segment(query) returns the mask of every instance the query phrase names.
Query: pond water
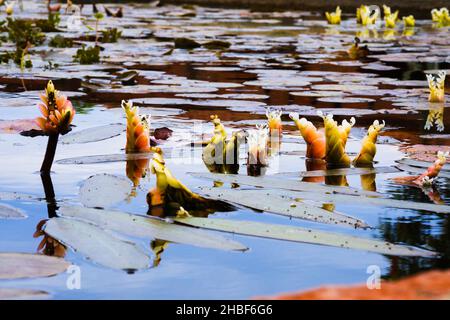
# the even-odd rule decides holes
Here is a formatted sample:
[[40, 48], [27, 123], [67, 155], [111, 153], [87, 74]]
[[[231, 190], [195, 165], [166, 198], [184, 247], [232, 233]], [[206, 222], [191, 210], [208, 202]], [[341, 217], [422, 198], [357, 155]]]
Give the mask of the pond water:
[[[316, 114], [317, 110], [334, 113], [336, 120], [357, 118], [346, 149], [351, 156], [359, 152], [361, 140], [374, 120], [385, 120], [386, 126], [378, 140], [377, 167], [385, 168], [376, 174], [318, 177], [315, 183], [348, 186], [377, 192], [386, 198], [447, 206], [450, 202], [448, 165], [432, 191], [394, 183], [391, 178], [410, 174], [393, 168], [417, 145], [440, 145], [443, 151], [450, 145], [448, 103], [436, 106], [428, 103], [428, 87], [424, 73], [450, 68], [450, 34], [448, 28], [433, 28], [431, 20], [417, 20], [414, 28], [405, 30], [400, 22], [395, 29], [385, 29], [381, 21], [376, 27], [366, 28], [356, 24], [353, 14], [344, 15], [341, 26], [328, 26], [321, 12], [251, 12], [247, 10], [138, 5], [124, 5], [122, 18], [107, 17], [99, 22], [99, 28], [118, 27], [123, 33], [117, 43], [101, 43], [101, 63], [82, 65], [72, 62], [72, 57], [81, 44], [93, 45], [96, 33], [83, 25], [79, 30], [66, 31], [68, 15], [61, 14], [60, 32], [48, 32], [46, 42], [29, 49], [33, 67], [22, 72], [14, 63], [0, 65], [0, 204], [21, 209], [27, 219], [0, 219], [0, 252], [37, 252], [44, 235], [33, 237], [42, 221], [56, 216], [55, 207], [81, 205], [80, 188], [88, 177], [104, 173], [124, 178], [126, 188], [104, 185], [111, 203], [108, 208], [145, 216], [148, 210], [146, 196], [157, 180], [149, 171], [138, 183], [133, 193], [126, 168], [137, 164], [123, 157], [125, 144], [125, 117], [120, 105], [121, 99], [131, 99], [145, 113], [151, 114], [151, 128], [169, 127], [174, 134], [160, 145], [166, 152], [166, 165], [178, 179], [195, 192], [213, 185], [213, 181], [191, 173], [208, 173], [201, 159], [201, 145], [192, 143], [208, 139], [214, 130], [209, 115], [217, 114], [228, 131], [254, 128], [255, 124], [266, 123], [266, 106], [282, 108], [283, 136], [280, 153], [272, 155], [265, 175], [284, 181], [300, 181], [299, 173], [307, 170], [305, 160], [306, 145], [288, 114], [295, 111], [322, 127], [322, 120]], [[237, 205], [231, 211], [210, 213], [208, 219], [220, 218], [232, 221], [250, 221], [305, 228], [423, 248], [440, 254], [432, 257], [388, 255], [362, 250], [270, 239], [213, 231], [209, 233], [241, 243], [250, 250], [232, 251], [123, 235], [114, 233], [114, 237], [135, 243], [152, 260], [150, 267], [132, 272], [105, 267], [83, 251], [62, 247], [62, 256], [81, 270], [81, 289], [69, 290], [66, 272], [53, 277], [0, 281], [0, 287], [29, 288], [47, 291], [54, 299], [243, 299], [333, 284], [366, 283], [368, 266], [378, 266], [384, 279], [398, 278], [424, 270], [450, 267], [450, 222], [448, 213], [374, 205], [349, 199], [335, 202], [335, 210], [364, 221], [373, 228], [366, 229], [322, 223], [282, 216]], [[72, 132], [60, 140], [50, 181], [41, 179], [39, 172], [47, 141], [46, 136], [28, 137], [19, 135], [12, 125], [38, 116], [39, 95], [49, 80], [72, 101], [77, 111]], [[109, 125], [113, 137], [104, 140], [81, 143], [63, 143], [80, 130]], [[24, 0], [24, 10], [15, 7], [14, 17], [47, 19], [45, 6]], [[356, 35], [367, 45], [371, 53], [365, 59], [353, 60], [346, 54]], [[58, 34], [74, 40], [73, 48], [50, 48], [47, 41]], [[174, 38], [190, 38], [203, 46], [192, 49], [174, 48]], [[95, 25], [91, 5], [81, 11], [88, 25]], [[115, 161], [91, 161], [94, 155], [115, 155]], [[245, 154], [241, 154], [240, 175], [246, 176]], [[56, 201], [46, 202], [46, 194], [53, 186]], [[98, 238], [84, 238], [85, 245], [95, 247]], [[322, 202], [331, 202], [334, 194], [324, 193]], [[2, 42], [2, 52], [12, 49], [12, 43]], [[212, 48], [206, 44], [213, 40], [223, 41]], [[118, 122], [124, 129], [113, 130]], [[230, 182], [220, 188], [230, 190]], [[269, 201], [260, 195], [262, 204]]]

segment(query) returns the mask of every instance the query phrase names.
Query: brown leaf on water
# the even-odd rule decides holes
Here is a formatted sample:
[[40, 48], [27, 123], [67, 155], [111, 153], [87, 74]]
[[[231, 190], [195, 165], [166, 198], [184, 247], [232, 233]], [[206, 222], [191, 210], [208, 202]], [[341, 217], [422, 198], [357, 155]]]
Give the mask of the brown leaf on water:
[[450, 151], [450, 146], [438, 145], [427, 145], [417, 144], [415, 145], [399, 148], [404, 152], [408, 154], [410, 158], [421, 161], [432, 162], [436, 161], [436, 155], [439, 150], [445, 152]]
[[173, 130], [170, 129], [166, 127], [161, 127], [163, 128], [156, 128], [154, 131], [153, 135], [155, 139], [160, 140], [166, 140], [172, 136]]

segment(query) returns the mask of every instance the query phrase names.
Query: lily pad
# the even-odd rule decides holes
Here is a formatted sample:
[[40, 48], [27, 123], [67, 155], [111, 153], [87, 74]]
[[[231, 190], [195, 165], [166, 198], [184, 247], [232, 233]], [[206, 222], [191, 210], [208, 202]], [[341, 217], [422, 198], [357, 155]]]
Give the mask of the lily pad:
[[[403, 171], [419, 175], [425, 172], [426, 168], [422, 167], [418, 167], [400, 163], [396, 165], [397, 168]], [[450, 178], [450, 172], [448, 171], [441, 171], [438, 177]]]
[[396, 256], [413, 256], [431, 258], [436, 256], [435, 252], [430, 251], [410, 246], [398, 245], [383, 241], [363, 238], [320, 231], [312, 229], [271, 224], [249, 221], [200, 218], [177, 218], [176, 221], [180, 223], [198, 227], [208, 229], [250, 236], [297, 242], [314, 244], [361, 250]]
[[84, 206], [88, 207], [107, 208], [127, 198], [132, 187], [130, 181], [124, 177], [121, 177], [109, 174], [97, 174], [86, 179], [80, 187], [79, 196], [80, 201]]
[[21, 210], [7, 205], [1, 204], [0, 205], [0, 219], [23, 219], [27, 217], [27, 215]]
[[153, 155], [153, 153], [141, 153], [127, 154], [124, 153], [120, 154], [109, 154], [101, 155], [83, 156], [63, 159], [57, 160], [56, 163], [61, 164], [80, 164], [78, 165], [87, 164], [107, 163], [112, 162], [120, 162], [130, 160], [150, 159]]
[[85, 143], [94, 142], [105, 140], [119, 135], [124, 132], [126, 128], [123, 124], [110, 124], [108, 125], [95, 127], [86, 129], [68, 134], [62, 137], [60, 141], [65, 144]]
[[260, 191], [250, 190], [242, 190], [218, 188], [202, 188], [203, 195], [209, 198], [235, 203], [243, 206], [271, 213], [323, 223], [363, 228], [369, 227], [364, 221], [352, 217], [339, 212], [326, 210], [320, 207], [305, 203], [291, 201], [282, 195], [272, 194], [268, 191], [263, 195]]
[[177, 38], [174, 40], [174, 44], [175, 48], [188, 49], [192, 49], [196, 48], [201, 47], [201, 44], [192, 39], [186, 38]]
[[70, 263], [61, 258], [53, 257], [39, 254], [19, 253], [0, 253], [0, 279], [13, 279], [28, 278], [49, 277], [64, 272], [69, 267]]
[[375, 99], [356, 97], [322, 97], [324, 98], [320, 98], [317, 100], [321, 102], [334, 103], [344, 104], [361, 103], [368, 103], [375, 102]]
[[345, 94], [344, 92], [340, 91], [334, 91], [330, 90], [328, 91], [323, 90], [321, 91], [306, 91], [294, 92], [290, 92], [290, 94], [294, 96], [307, 97], [325, 97], [340, 96], [344, 96]]
[[15, 200], [26, 200], [24, 201], [39, 200], [34, 196], [17, 192], [0, 192], [0, 200], [8, 201]]
[[312, 90], [316, 90], [321, 91], [319, 90], [334, 91], [339, 91], [348, 92], [350, 93], [355, 90], [375, 90], [379, 89], [375, 86], [366, 85], [350, 84], [349, 85], [343, 84], [319, 84], [311, 87]]
[[174, 224], [159, 219], [117, 211], [65, 206], [59, 209], [59, 215], [83, 220], [94, 224], [100, 227], [134, 237], [150, 239], [157, 239], [186, 244], [195, 246], [225, 250], [234, 250], [243, 251], [247, 249], [245, 246], [239, 243], [208, 232]]
[[278, 193], [300, 201], [307, 200], [315, 201], [325, 203], [329, 203], [359, 206], [373, 206], [397, 208], [401, 209], [420, 210], [441, 213], [450, 213], [450, 206], [446, 205], [440, 205], [428, 203], [410, 201], [376, 197], [356, 196], [341, 194], [327, 194], [325, 200], [322, 194], [315, 192], [296, 192], [292, 191], [288, 194], [281, 190], [274, 190], [273, 193]]
[[[423, 168], [422, 171], [423, 172], [429, 167], [434, 164], [432, 163], [434, 162], [430, 162], [415, 160], [416, 159], [403, 158], [405, 159], [398, 160], [397, 163], [420, 168]], [[450, 172], [450, 164], [448, 163], [447, 163], [442, 167], [441, 172], [448, 171], [446, 172]]]
[[29, 289], [15, 288], [1, 288], [0, 286], [0, 300], [29, 300], [31, 299], [35, 300], [40, 299], [46, 299], [50, 298], [50, 294], [47, 292], [40, 290]]
[[150, 267], [150, 258], [139, 248], [133, 243], [121, 240], [109, 233], [93, 225], [81, 221], [63, 218], [52, 218], [46, 222], [44, 229], [45, 233], [62, 243], [70, 247], [90, 260], [103, 266], [114, 269], [131, 270], [144, 269]]
[[279, 178], [267, 177], [259, 177], [225, 174], [203, 173], [189, 173], [193, 176], [197, 178], [207, 179], [242, 185], [249, 185], [257, 187], [264, 187], [270, 189], [276, 188], [281, 189], [297, 191], [312, 191], [320, 193], [337, 193], [351, 195], [358, 195], [381, 196], [378, 193], [369, 191], [360, 190], [348, 187], [338, 186], [326, 186], [313, 183], [288, 180]]
[[300, 172], [300, 177], [315, 177], [328, 176], [349, 175], [358, 175], [373, 174], [390, 173], [394, 173], [399, 171], [393, 167], [375, 167], [373, 168], [342, 168], [336, 169], [320, 170], [316, 170]]
[[38, 130], [40, 129], [35, 120], [33, 119], [23, 119], [19, 120], [0, 120], [0, 133], [19, 133], [25, 131], [34, 130]]

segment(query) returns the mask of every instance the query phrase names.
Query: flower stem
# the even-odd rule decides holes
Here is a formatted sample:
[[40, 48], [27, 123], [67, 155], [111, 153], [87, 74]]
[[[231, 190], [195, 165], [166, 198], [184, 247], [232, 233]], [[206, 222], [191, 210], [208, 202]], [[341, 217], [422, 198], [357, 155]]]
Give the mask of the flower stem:
[[50, 134], [48, 140], [45, 156], [40, 170], [41, 173], [50, 173], [54, 158], [57, 146], [59, 135], [58, 133], [54, 134]]
[[58, 208], [55, 197], [55, 194], [53, 185], [51, 177], [49, 172], [41, 172], [41, 179], [45, 194], [45, 198], [47, 203], [48, 217], [50, 218], [57, 217], [56, 212]]

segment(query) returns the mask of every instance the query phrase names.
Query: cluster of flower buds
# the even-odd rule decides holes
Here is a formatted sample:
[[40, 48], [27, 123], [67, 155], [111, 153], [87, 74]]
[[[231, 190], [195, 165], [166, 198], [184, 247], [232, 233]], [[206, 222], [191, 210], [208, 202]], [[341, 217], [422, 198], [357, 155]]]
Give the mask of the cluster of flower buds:
[[337, 25], [341, 23], [341, 14], [342, 12], [339, 6], [337, 6], [335, 10], [335, 12], [326, 12], [325, 15], [329, 24], [332, 24]]
[[72, 122], [75, 112], [71, 102], [66, 97], [56, 90], [51, 80], [49, 81], [45, 90], [45, 93], [40, 95], [41, 101], [42, 101], [38, 106], [43, 117], [37, 117], [36, 122], [43, 132], [48, 135], [57, 134], [65, 134], [70, 131], [70, 126]]
[[122, 101], [122, 107], [125, 112], [127, 121], [127, 127], [126, 131], [127, 136], [126, 147], [126, 152], [128, 153], [151, 152], [149, 130], [149, 124], [150, 116], [139, 116], [139, 107], [135, 106], [130, 102]]

